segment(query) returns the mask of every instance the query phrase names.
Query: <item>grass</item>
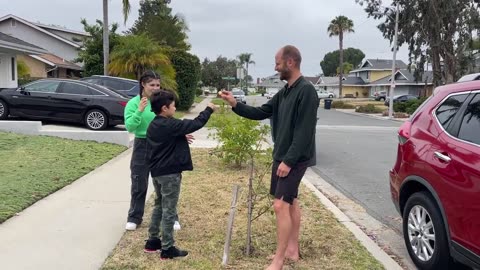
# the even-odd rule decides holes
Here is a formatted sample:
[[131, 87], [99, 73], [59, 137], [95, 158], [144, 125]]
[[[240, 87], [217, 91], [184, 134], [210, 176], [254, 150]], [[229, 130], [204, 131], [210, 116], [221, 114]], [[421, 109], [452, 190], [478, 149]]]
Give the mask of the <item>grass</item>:
[[0, 224], [6, 220], [37, 201], [69, 184], [113, 158], [126, 149], [124, 146], [102, 143], [82, 141], [76, 141], [44, 136], [27, 136], [0, 132], [0, 159], [3, 163], [0, 167]]
[[[103, 265], [102, 270], [139, 269], [222, 269], [221, 263], [227, 222], [230, 206], [233, 184], [240, 184], [242, 188], [235, 219], [230, 258], [230, 265], [225, 269], [262, 269], [268, 265], [267, 256], [274, 253], [276, 241], [274, 216], [268, 213], [253, 221], [253, 254], [250, 258], [243, 253], [246, 236], [246, 209], [247, 171], [224, 167], [222, 163], [203, 149], [192, 150], [195, 171], [184, 173], [178, 211], [182, 229], [175, 234], [176, 245], [189, 251], [189, 256], [184, 259], [168, 261], [160, 261], [158, 254], [147, 254], [143, 253], [144, 241], [148, 235], [148, 225], [152, 207], [152, 199], [147, 204], [145, 216], [147, 221], [135, 231], [126, 233]], [[300, 262], [286, 265], [285, 269], [384, 269], [351, 234], [303, 185], [300, 191], [300, 198], [303, 215], [300, 245], [303, 258]]]
[[195, 103], [199, 103], [203, 101], [205, 98], [204, 97], [196, 96], [194, 101]]
[[174, 115], [175, 118], [180, 119], [184, 117], [187, 112], [183, 111], [176, 111]]
[[211, 102], [216, 105], [222, 105], [226, 104], [225, 105], [227, 104], [223, 99], [219, 98], [213, 98]]

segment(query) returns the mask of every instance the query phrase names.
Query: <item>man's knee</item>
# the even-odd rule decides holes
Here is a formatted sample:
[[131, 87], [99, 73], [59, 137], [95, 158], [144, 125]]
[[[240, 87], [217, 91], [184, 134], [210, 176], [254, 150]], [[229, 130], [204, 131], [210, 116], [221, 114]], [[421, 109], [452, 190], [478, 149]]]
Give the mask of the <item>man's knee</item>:
[[287, 202], [283, 200], [283, 198], [281, 199], [275, 199], [273, 205], [273, 206], [275, 213], [280, 213], [284, 211], [288, 211], [290, 206], [291, 205]]

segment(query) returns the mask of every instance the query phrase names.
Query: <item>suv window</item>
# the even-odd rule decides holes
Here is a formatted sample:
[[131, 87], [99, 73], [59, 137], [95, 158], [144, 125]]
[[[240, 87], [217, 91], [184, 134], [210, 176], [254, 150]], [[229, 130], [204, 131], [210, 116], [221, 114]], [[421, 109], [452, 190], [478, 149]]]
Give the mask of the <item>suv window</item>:
[[458, 138], [466, 141], [474, 143], [480, 145], [480, 94], [477, 94], [468, 105], [463, 118], [458, 135]]
[[40, 82], [36, 82], [25, 86], [25, 91], [32, 92], [52, 93], [55, 93], [57, 88], [60, 83], [61, 82], [51, 81], [42, 81]]
[[115, 90], [129, 90], [135, 86], [136, 84], [132, 82], [123, 81], [110, 79], [106, 79], [108, 80], [105, 80], [104, 85]]
[[68, 94], [85, 95], [91, 95], [91, 89], [86, 86], [80, 84], [64, 82], [61, 87], [59, 92], [62, 93]]
[[461, 95], [457, 95], [451, 96], [447, 99], [437, 108], [436, 113], [436, 117], [445, 130], [447, 130], [448, 126], [451, 122], [457, 112], [464, 102], [468, 95], [469, 94], [459, 94]]

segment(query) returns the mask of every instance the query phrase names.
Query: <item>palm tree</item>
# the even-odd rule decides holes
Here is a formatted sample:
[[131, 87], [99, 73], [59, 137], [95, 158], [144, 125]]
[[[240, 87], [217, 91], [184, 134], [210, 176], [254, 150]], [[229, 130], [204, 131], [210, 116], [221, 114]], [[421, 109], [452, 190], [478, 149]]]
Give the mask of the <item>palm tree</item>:
[[248, 83], [247, 79], [248, 73], [249, 64], [254, 64], [256, 63], [252, 60], [251, 59], [252, 53], [243, 53], [237, 56], [237, 57], [239, 60], [240, 64], [243, 68], [244, 65], [246, 70], [245, 79], [246, 89], [248, 92]]
[[[109, 34], [108, 13], [108, 0], [103, 0], [103, 41], [104, 63], [104, 75], [108, 75], [109, 52]], [[123, 5], [123, 9], [124, 23], [126, 24], [130, 10], [131, 6], [129, 0], [122, 0]]]
[[170, 61], [166, 53], [165, 49], [156, 44], [153, 40], [143, 34], [141, 35], [130, 35], [121, 37], [119, 43], [113, 50], [111, 60], [109, 66], [109, 72], [117, 76], [139, 79], [142, 73], [147, 70], [156, 70], [160, 75], [162, 80], [161, 84], [163, 89], [176, 90], [177, 86], [175, 79], [175, 70]]
[[338, 16], [331, 21], [329, 26], [327, 30], [330, 37], [335, 36], [339, 36], [339, 48], [340, 54], [339, 65], [340, 69], [339, 76], [339, 96], [342, 97], [342, 93], [343, 71], [343, 37], [345, 32], [354, 32], [354, 25], [352, 20], [347, 17], [343, 16]]

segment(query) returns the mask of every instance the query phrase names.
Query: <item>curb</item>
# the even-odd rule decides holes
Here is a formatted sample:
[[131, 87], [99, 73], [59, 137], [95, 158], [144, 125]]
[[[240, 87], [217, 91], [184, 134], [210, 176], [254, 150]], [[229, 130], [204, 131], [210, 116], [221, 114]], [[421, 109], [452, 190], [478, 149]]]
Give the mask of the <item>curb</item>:
[[[380, 117], [375, 116], [368, 114], [362, 113], [352, 112], [341, 110], [336, 109], [334, 110], [345, 114], [347, 114], [361, 116], [368, 117], [374, 119], [382, 120], [387, 121], [389, 121], [388, 120], [402, 123], [406, 121], [407, 120], [395, 119], [391, 119]], [[406, 119], [408, 119], [407, 117]]]
[[402, 270], [403, 268], [396, 262], [359, 228], [352, 220], [348, 217], [331, 201], [311, 183], [309, 179], [317, 177], [318, 178], [322, 178], [319, 176], [310, 169], [308, 169], [304, 177], [302, 182], [306, 187], [312, 191], [312, 192], [329, 211], [332, 212], [336, 219], [346, 227], [355, 237], [371, 254], [375, 258], [387, 269], [391, 270]]

